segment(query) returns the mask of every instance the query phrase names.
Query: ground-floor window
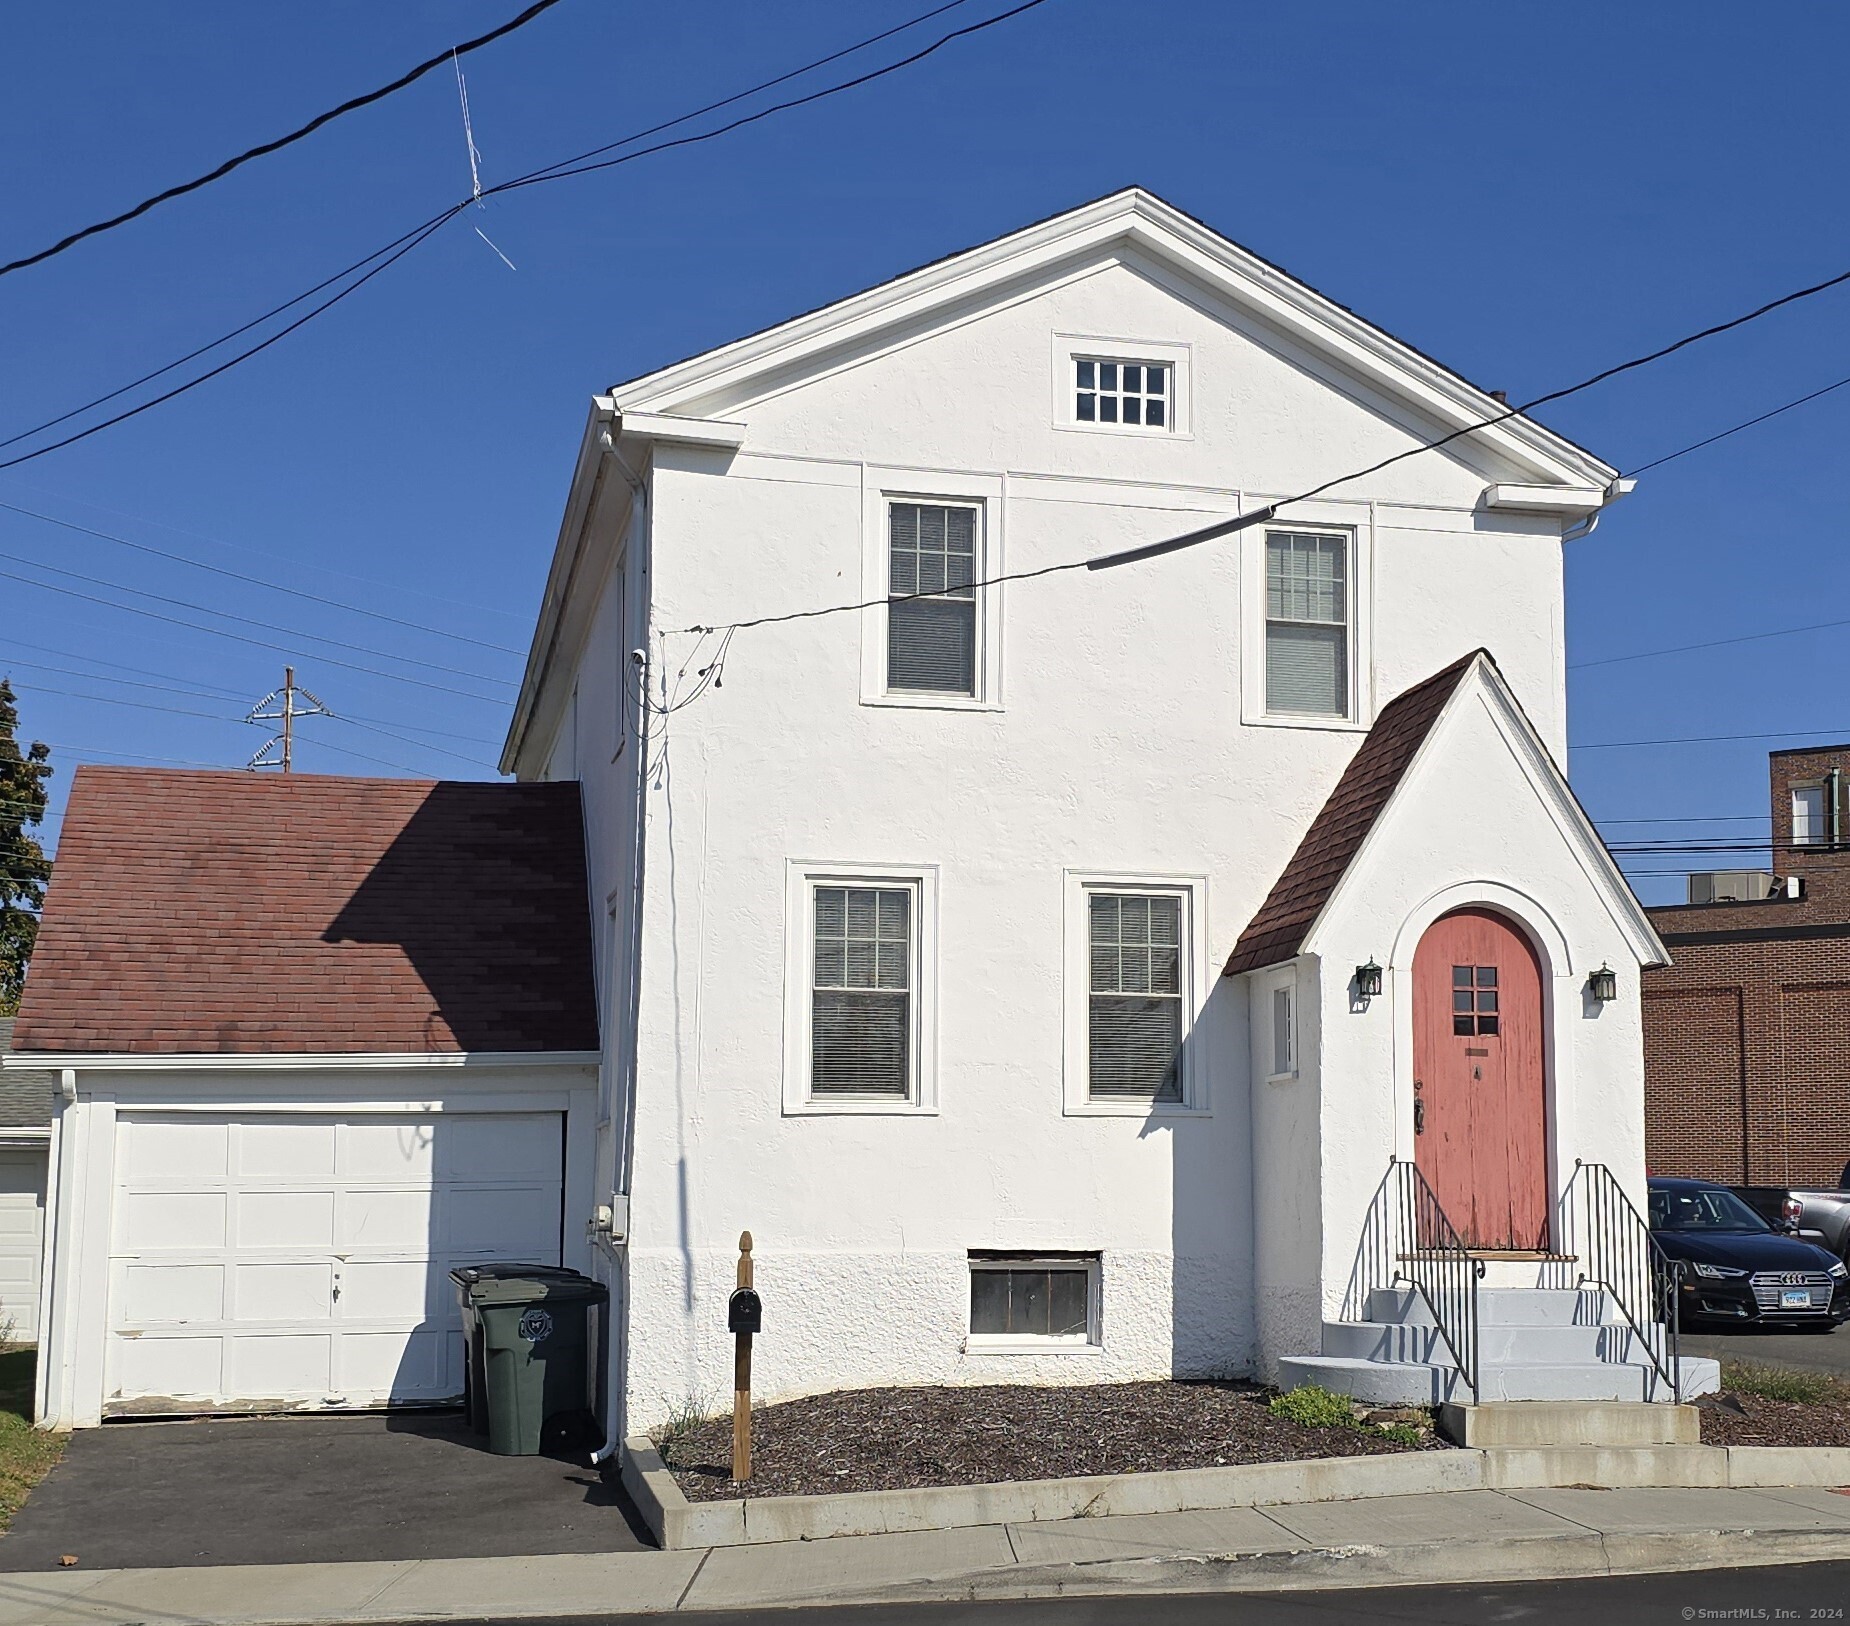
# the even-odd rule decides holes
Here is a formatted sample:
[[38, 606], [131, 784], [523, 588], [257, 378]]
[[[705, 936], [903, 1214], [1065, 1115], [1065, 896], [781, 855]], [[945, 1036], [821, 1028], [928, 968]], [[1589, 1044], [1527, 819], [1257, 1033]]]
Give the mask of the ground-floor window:
[[1056, 1255], [976, 1250], [970, 1252], [970, 1346], [974, 1348], [1086, 1348], [1099, 1344], [1099, 1255], [1095, 1253]]

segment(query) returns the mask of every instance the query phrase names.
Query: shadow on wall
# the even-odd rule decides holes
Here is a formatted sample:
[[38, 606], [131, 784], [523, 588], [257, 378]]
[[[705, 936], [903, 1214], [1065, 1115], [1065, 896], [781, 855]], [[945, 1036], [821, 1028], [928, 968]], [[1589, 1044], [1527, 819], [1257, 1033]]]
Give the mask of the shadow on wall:
[[[1212, 1121], [1152, 1113], [1140, 1134], [1168, 1136], [1171, 1150], [1171, 1372], [1177, 1378], [1222, 1378], [1246, 1375], [1254, 1371], [1255, 1347], [1251, 1136], [1247, 1133], [1212, 1135]], [[1219, 975], [1216, 965], [1208, 998], [1184, 1042], [1184, 1065], [1192, 1071], [1221, 1124], [1250, 1125], [1245, 998], [1238, 980]]]
[[[324, 943], [397, 950], [397, 955], [356, 953], [348, 985], [353, 1000], [377, 1000], [385, 1027], [404, 1026], [402, 1048], [472, 1052], [595, 1051], [598, 1045], [581, 813], [576, 784], [522, 785], [445, 782], [436, 785], [321, 935]], [[408, 1009], [407, 965], [421, 989], [418, 1009]]]

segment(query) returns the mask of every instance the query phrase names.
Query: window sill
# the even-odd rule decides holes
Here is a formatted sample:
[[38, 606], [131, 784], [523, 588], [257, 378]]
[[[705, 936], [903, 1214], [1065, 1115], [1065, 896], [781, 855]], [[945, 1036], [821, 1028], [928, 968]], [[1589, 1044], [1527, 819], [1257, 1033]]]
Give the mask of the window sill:
[[1275, 714], [1259, 713], [1243, 717], [1242, 722], [1248, 726], [1302, 729], [1338, 732], [1367, 732], [1372, 724], [1358, 718], [1346, 718], [1305, 714]]
[[937, 1115], [939, 1110], [935, 1103], [885, 1100], [872, 1098], [849, 1098], [840, 1100], [786, 1100], [783, 1107], [783, 1116], [865, 1116], [870, 1115], [912, 1117]]
[[1279, 1086], [1290, 1084], [1296, 1082], [1301, 1074], [1295, 1069], [1290, 1071], [1268, 1075], [1265, 1081], [1268, 1085]]
[[994, 1337], [982, 1335], [967, 1335], [963, 1351], [967, 1355], [989, 1355], [1018, 1356], [1025, 1355], [1100, 1356], [1104, 1354], [1102, 1343], [1048, 1339]]
[[1055, 429], [1087, 434], [1121, 435], [1136, 438], [1193, 441], [1192, 433], [1163, 426], [1132, 425], [1094, 422], [1090, 423], [1074, 419], [1055, 422]]
[[970, 712], [1001, 712], [1004, 708], [1000, 702], [952, 694], [942, 694], [923, 691], [903, 692], [864, 693], [861, 701], [862, 705], [914, 709], [939, 710]]
[[1213, 1116], [1211, 1107], [1187, 1103], [1150, 1103], [1130, 1101], [1118, 1102], [1068, 1101], [1063, 1106], [1064, 1116], [1126, 1117], [1143, 1119], [1192, 1118], [1207, 1118]]

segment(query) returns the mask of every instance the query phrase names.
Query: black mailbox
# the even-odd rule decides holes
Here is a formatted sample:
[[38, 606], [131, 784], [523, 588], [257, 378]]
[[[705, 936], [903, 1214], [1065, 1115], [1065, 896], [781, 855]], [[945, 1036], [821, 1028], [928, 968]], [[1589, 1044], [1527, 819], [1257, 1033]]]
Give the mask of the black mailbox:
[[734, 1334], [756, 1334], [762, 1331], [762, 1305], [758, 1294], [752, 1288], [738, 1288], [730, 1295], [728, 1306], [728, 1331]]

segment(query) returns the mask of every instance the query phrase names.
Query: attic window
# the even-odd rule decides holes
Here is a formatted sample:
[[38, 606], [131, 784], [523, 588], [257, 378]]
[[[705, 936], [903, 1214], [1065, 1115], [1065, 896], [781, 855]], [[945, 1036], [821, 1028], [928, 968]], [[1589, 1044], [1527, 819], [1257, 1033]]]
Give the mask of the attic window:
[[1173, 426], [1172, 370], [1169, 364], [1090, 357], [1074, 357], [1074, 383], [1075, 417], [1079, 423], [1133, 426], [1166, 430]]

